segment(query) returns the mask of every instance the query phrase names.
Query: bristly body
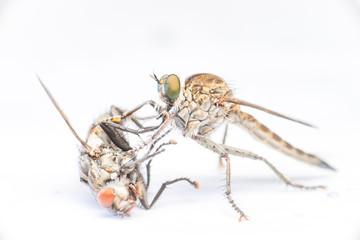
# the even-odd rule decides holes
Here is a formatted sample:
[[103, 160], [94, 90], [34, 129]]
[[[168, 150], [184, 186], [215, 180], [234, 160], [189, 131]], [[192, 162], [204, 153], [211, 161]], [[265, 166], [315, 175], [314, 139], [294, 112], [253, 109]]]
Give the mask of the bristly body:
[[[166, 186], [181, 181], [186, 181], [198, 189], [198, 183], [187, 178], [179, 178], [163, 183], [150, 205], [147, 196], [147, 190], [149, 182], [149, 177], [150, 163], [147, 164], [147, 183], [139, 170], [140, 164], [146, 160], [152, 160], [153, 157], [163, 151], [162, 147], [171, 144], [177, 144], [172, 140], [155, 148], [155, 144], [166, 134], [146, 142], [141, 142], [140, 146], [136, 148], [131, 147], [124, 133], [126, 131], [135, 133], [142, 127], [138, 120], [129, 115], [129, 119], [135, 123], [140, 128], [136, 130], [125, 127], [124, 124], [127, 119], [122, 119], [116, 118], [124, 113], [119, 108], [112, 106], [110, 112], [99, 117], [92, 126], [87, 137], [86, 142], [81, 139], [72, 127], [69, 121], [52, 96], [46, 87], [39, 78], [41, 84], [55, 106], [75, 136], [84, 147], [81, 152], [80, 161], [80, 180], [87, 183], [96, 197], [99, 204], [108, 209], [117, 215], [126, 215], [136, 204], [138, 198], [145, 209], [150, 209], [159, 198], [163, 192]], [[114, 123], [111, 119], [117, 119]], [[141, 153], [144, 149], [145, 153]]]
[[[85, 149], [81, 152], [80, 161], [80, 176], [81, 180], [89, 185], [95, 196], [98, 196], [101, 191], [105, 191], [107, 189], [112, 189], [114, 197], [113, 204], [104, 207], [111, 209], [116, 214], [121, 215], [126, 213], [134, 207], [138, 197], [143, 198], [142, 194], [146, 193], [145, 189], [141, 189], [145, 184], [141, 174], [139, 174], [137, 169], [133, 166], [129, 169], [124, 168], [125, 164], [134, 161], [134, 154], [123, 150], [115, 145], [99, 124], [104, 120], [119, 114], [113, 106], [110, 113], [102, 116], [98, 119], [89, 131], [86, 142], [90, 148], [95, 150], [94, 152], [90, 152]], [[123, 134], [123, 141], [127, 143], [127, 141]], [[132, 191], [137, 188], [142, 191]], [[136, 177], [132, 180], [131, 174]]]
[[182, 126], [184, 136], [191, 137], [196, 135], [209, 136], [216, 129], [224, 123], [231, 123], [240, 126], [257, 139], [283, 153], [303, 162], [324, 168], [333, 169], [330, 165], [314, 155], [305, 152], [299, 149], [294, 147], [276, 134], [249, 114], [242, 111], [240, 104], [234, 103], [233, 93], [222, 78], [212, 74], [194, 74], [186, 79], [185, 84], [175, 105], [177, 116], [181, 118]]
[[[145, 209], [150, 209], [158, 199], [167, 185], [180, 181], [186, 181], [197, 188], [199, 184], [186, 178], [178, 178], [164, 183], [151, 203], [148, 202], [147, 191], [149, 180], [149, 164], [147, 165], [148, 177], [146, 182], [139, 169], [142, 162], [149, 159], [151, 160], [153, 156], [161, 152], [164, 145], [175, 144], [175, 142], [164, 143], [156, 149], [153, 147], [162, 136], [136, 149], [131, 148], [127, 139], [123, 131], [126, 119], [117, 120], [115, 125], [110, 120], [125, 113], [118, 108], [112, 105], [110, 113], [102, 116], [97, 120], [90, 130], [86, 142], [92, 149], [95, 149], [95, 154], [86, 150], [81, 153], [80, 162], [80, 170], [81, 180], [88, 184], [102, 206], [108, 208], [117, 215], [123, 215], [128, 213], [135, 205], [138, 198]], [[113, 199], [108, 206], [106, 199], [102, 199], [104, 195], [108, 195], [109, 191]], [[146, 148], [146, 145], [150, 146], [150, 150]]]
[[[262, 142], [274, 148], [283, 153], [303, 162], [327, 169], [334, 170], [331, 166], [314, 155], [305, 152], [291, 145], [258, 121], [250, 115], [242, 111], [241, 106], [251, 107], [271, 114], [289, 120], [308, 126], [313, 127], [311, 124], [292, 118], [260, 106], [233, 97], [233, 94], [223, 79], [215, 75], [206, 73], [201, 73], [192, 75], [185, 80], [185, 85], [181, 88], [179, 79], [175, 74], [165, 75], [159, 80], [154, 73], [153, 78], [158, 82], [158, 90], [160, 98], [166, 105], [162, 110], [162, 114], [166, 119], [160, 129], [155, 136], [168, 124], [173, 121], [186, 137], [190, 137], [201, 145], [210, 150], [219, 154], [221, 159], [226, 159], [226, 175], [225, 194], [229, 202], [236, 212], [240, 214], [239, 221], [243, 218], [247, 219], [246, 215], [237, 205], [231, 196], [230, 161], [229, 154], [262, 161], [274, 171], [285, 184], [298, 188], [309, 189], [325, 188], [322, 186], [307, 186], [293, 182], [284, 175], [265, 158], [251, 152], [225, 145], [226, 136], [228, 123], [239, 125], [252, 135]], [[210, 139], [210, 135], [222, 124], [226, 124], [225, 132], [222, 144], [216, 143]]]
[[177, 112], [177, 116], [182, 119], [183, 126], [180, 126], [183, 132], [183, 136], [192, 137], [196, 135], [209, 135], [229, 118], [232, 106], [228, 103], [223, 103], [223, 99], [226, 97], [232, 97], [232, 93], [223, 80], [213, 75], [207, 74], [196, 74], [187, 78], [184, 86], [177, 101], [175, 103], [175, 108]]

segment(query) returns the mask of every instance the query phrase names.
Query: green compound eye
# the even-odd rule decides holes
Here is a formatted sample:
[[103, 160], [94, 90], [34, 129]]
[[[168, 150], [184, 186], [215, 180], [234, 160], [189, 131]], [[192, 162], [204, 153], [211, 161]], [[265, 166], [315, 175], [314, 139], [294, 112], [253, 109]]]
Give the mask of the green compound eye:
[[169, 74], [171, 75], [164, 75], [158, 82], [158, 90], [160, 98], [167, 104], [172, 105], [178, 97], [180, 92], [180, 87], [181, 87], [179, 78], [175, 75], [173, 74]]
[[178, 98], [180, 91], [180, 81], [178, 77], [176, 75], [172, 74], [167, 77], [165, 81], [164, 88], [165, 92], [167, 97], [173, 101], [174, 101]]

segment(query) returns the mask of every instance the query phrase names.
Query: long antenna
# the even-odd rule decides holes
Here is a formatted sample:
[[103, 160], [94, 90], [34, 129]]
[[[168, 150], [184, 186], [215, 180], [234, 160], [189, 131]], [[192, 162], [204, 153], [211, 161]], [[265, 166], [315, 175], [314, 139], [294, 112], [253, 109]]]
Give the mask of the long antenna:
[[154, 72], [152, 76], [150, 73], [150, 77], [153, 78], [159, 85], [159, 80]]
[[41, 80], [39, 76], [37, 75], [36, 75], [40, 83], [49, 97], [52, 102], [56, 108], [63, 118], [70, 129], [71, 131], [74, 135], [87, 150], [90, 151], [93, 149], [88, 145], [81, 139], [73, 128], [68, 119], [57, 103], [53, 97], [50, 92]]
[[316, 128], [315, 126], [309, 123], [299, 120], [292, 118], [276, 112], [260, 106], [255, 104], [250, 103], [243, 100], [241, 100], [234, 98], [228, 98], [224, 101], [228, 102], [245, 106], [257, 109], [268, 113], [285, 119], [302, 124], [307, 126], [310, 127]]

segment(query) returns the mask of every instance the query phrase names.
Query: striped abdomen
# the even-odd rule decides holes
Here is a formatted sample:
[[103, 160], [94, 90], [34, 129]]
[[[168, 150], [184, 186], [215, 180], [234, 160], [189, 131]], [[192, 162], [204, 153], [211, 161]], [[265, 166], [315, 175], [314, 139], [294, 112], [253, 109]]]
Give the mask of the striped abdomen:
[[293, 146], [281, 138], [264, 125], [258, 121], [252, 116], [244, 112], [238, 111], [234, 119], [233, 123], [238, 124], [243, 127], [250, 132], [250, 133], [261, 141], [267, 144], [281, 152], [303, 162], [320, 167], [335, 170], [335, 169], [325, 162], [316, 156], [312, 154], [307, 153]]

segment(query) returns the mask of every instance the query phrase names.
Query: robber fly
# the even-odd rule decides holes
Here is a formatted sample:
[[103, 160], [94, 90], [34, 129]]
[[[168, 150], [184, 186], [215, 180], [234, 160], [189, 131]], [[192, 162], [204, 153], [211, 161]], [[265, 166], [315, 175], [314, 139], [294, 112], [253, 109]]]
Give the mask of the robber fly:
[[[229, 154], [254, 159], [261, 160], [271, 168], [280, 178], [285, 183], [294, 187], [308, 189], [325, 188], [322, 186], [307, 186], [293, 182], [279, 171], [266, 159], [248, 151], [232, 147], [225, 145], [227, 129], [228, 123], [235, 124], [243, 128], [253, 136], [262, 142], [289, 156], [306, 163], [331, 170], [336, 170], [315, 155], [307, 153], [291, 145], [258, 121], [254, 117], [247, 113], [242, 111], [241, 106], [251, 107], [307, 126], [313, 127], [311, 124], [295, 119], [286, 116], [260, 106], [242, 100], [236, 99], [224, 80], [216, 75], [204, 73], [192, 75], [186, 79], [185, 84], [182, 88], [179, 79], [175, 74], [165, 75], [159, 80], [155, 74], [151, 77], [155, 79], [158, 84], [158, 90], [160, 98], [167, 106], [161, 108], [153, 101], [149, 101], [141, 104], [138, 108], [148, 104], [152, 106], [156, 106], [157, 111], [162, 114], [166, 119], [155, 136], [167, 125], [172, 122], [175, 122], [176, 127], [181, 130], [184, 136], [189, 137], [193, 139], [203, 146], [219, 154], [221, 158], [226, 159], [226, 182], [225, 193], [228, 200], [232, 206], [240, 215], [239, 222], [243, 218], [248, 219], [244, 213], [236, 204], [231, 195], [230, 178], [230, 163]], [[213, 132], [223, 124], [226, 124], [225, 132], [222, 145], [212, 141], [209, 137]]]
[[[131, 147], [124, 133], [125, 131], [138, 134], [142, 132], [142, 124], [133, 116], [127, 117], [140, 127], [138, 130], [131, 129], [124, 126], [126, 119], [117, 120], [115, 124], [107, 119], [113, 119], [117, 116], [122, 116], [124, 112], [115, 106], [112, 106], [110, 112], [98, 118], [90, 129], [87, 137], [86, 142], [81, 139], [72, 127], [69, 121], [39, 77], [40, 83], [63, 118], [66, 122], [72, 132], [82, 145], [83, 149], [80, 156], [80, 179], [89, 186], [101, 206], [108, 209], [115, 214], [125, 216], [136, 204], [138, 198], [145, 209], [150, 209], [158, 199], [168, 185], [181, 181], [187, 181], [196, 188], [200, 187], [198, 183], [187, 178], [179, 178], [163, 183], [151, 203], [148, 202], [147, 191], [150, 179], [150, 161], [147, 165], [147, 182], [140, 171], [140, 164], [147, 160], [151, 161], [154, 156], [162, 152], [165, 145], [176, 144], [173, 140], [166, 142], [157, 147], [154, 147], [165, 134], [142, 144], [136, 148]], [[146, 152], [144, 156], [140, 158], [142, 149]]]

